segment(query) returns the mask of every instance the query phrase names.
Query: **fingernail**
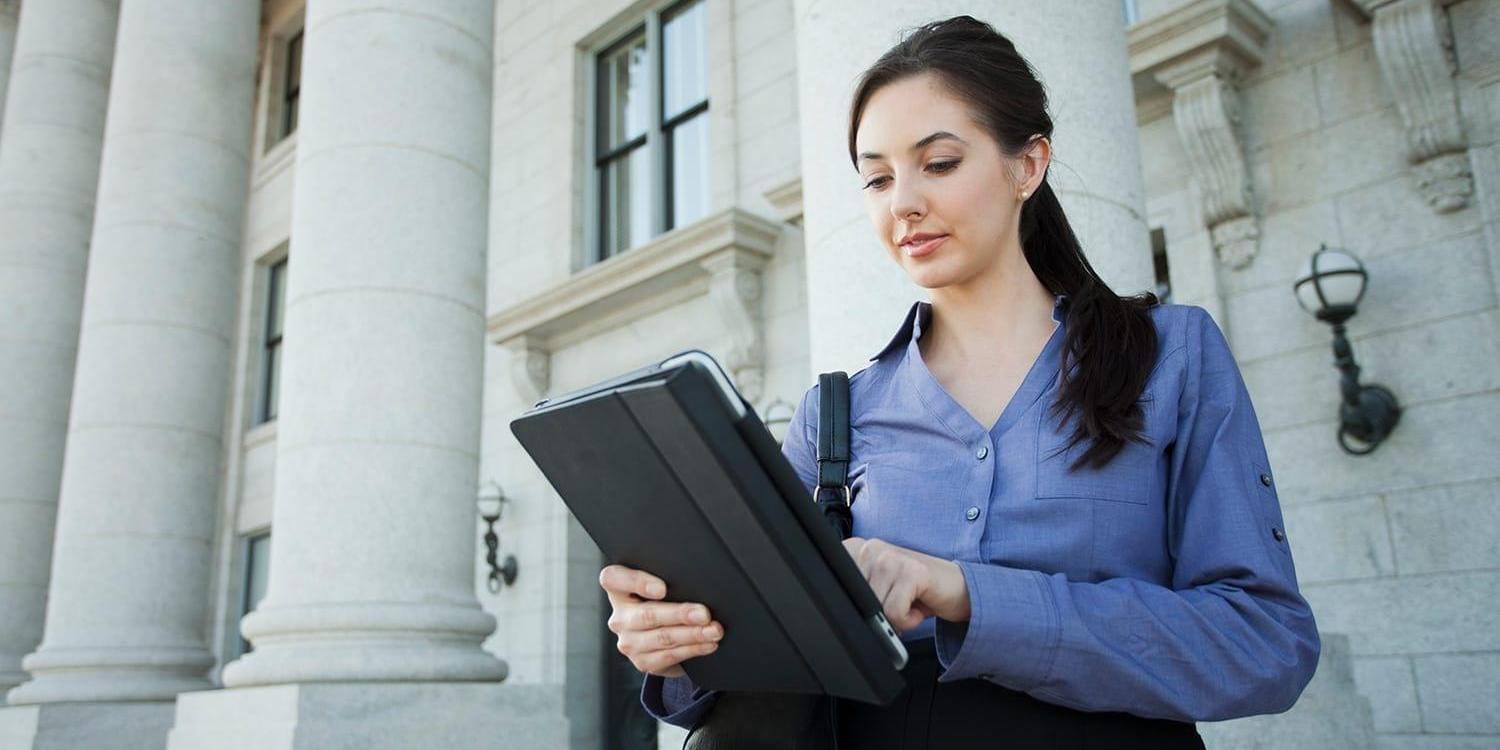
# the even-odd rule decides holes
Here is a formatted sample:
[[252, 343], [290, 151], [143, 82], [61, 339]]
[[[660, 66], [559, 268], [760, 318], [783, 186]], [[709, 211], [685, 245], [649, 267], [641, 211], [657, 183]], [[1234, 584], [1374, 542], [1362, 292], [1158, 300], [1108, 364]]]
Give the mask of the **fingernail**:
[[710, 626], [702, 628], [702, 634], [707, 638], [714, 640], [718, 640], [721, 635], [717, 627]]
[[690, 616], [693, 622], [699, 624], [707, 623], [709, 621], [709, 617], [707, 611], [701, 608], [692, 610]]
[[649, 596], [658, 598], [665, 595], [665, 590], [663, 585], [657, 582], [648, 583], [647, 591]]

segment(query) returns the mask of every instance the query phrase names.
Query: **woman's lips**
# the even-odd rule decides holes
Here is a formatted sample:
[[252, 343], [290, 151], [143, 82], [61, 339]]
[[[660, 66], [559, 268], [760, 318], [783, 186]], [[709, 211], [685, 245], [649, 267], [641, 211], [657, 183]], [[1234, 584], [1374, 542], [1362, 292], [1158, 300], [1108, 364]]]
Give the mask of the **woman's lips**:
[[901, 246], [908, 257], [915, 258], [920, 258], [929, 255], [935, 251], [949, 237], [945, 235], [921, 242]]

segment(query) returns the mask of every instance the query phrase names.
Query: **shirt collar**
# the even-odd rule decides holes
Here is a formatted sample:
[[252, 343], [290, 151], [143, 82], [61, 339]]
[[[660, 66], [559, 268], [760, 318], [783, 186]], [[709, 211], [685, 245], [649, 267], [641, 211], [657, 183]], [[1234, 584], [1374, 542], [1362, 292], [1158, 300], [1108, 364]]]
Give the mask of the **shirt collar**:
[[[930, 326], [932, 312], [930, 302], [918, 301], [912, 305], [899, 329], [882, 350], [868, 360], [875, 361], [883, 358], [894, 351], [900, 351], [912, 340], [920, 339], [923, 329]], [[1066, 309], [1067, 294], [1057, 294], [1055, 300], [1052, 317], [1055, 322], [1062, 322], [1061, 316]]]

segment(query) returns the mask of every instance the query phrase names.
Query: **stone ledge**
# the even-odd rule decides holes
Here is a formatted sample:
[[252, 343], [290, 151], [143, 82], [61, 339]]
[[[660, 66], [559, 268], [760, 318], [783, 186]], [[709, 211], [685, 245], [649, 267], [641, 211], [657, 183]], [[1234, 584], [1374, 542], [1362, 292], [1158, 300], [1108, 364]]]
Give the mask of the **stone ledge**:
[[104, 702], [58, 703], [0, 707], [0, 750], [60, 750], [74, 748], [109, 748], [113, 750], [161, 750], [172, 722], [173, 703], [164, 702]]
[[530, 402], [549, 392], [551, 352], [704, 294], [712, 295], [729, 338], [738, 342], [727, 366], [751, 380], [760, 366], [761, 332], [758, 311], [760, 271], [772, 255], [783, 226], [737, 208], [730, 208], [664, 235], [583, 270], [488, 317], [489, 340], [512, 351], [512, 379], [523, 401]]
[[308, 683], [193, 692], [178, 695], [175, 725], [168, 736], [166, 750], [320, 750], [343, 747], [388, 750], [428, 747], [450, 750], [478, 750], [500, 746], [526, 748], [560, 748], [568, 745], [569, 723], [563, 712], [563, 692], [561, 686], [509, 685], [494, 683]]

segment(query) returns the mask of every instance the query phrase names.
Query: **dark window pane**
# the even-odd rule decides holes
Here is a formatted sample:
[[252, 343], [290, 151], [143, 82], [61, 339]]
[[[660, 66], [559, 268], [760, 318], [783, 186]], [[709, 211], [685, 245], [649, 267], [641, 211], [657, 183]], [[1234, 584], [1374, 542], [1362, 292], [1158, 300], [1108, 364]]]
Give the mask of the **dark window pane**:
[[282, 333], [282, 321], [284, 313], [285, 287], [285, 276], [288, 263], [284, 260], [272, 266], [269, 272], [268, 303], [268, 318], [267, 329], [268, 337], [279, 337]]
[[1170, 302], [1171, 296], [1170, 276], [1164, 230], [1159, 228], [1152, 230], [1150, 236], [1152, 248], [1155, 276], [1155, 293], [1161, 302], [1166, 303]]
[[280, 345], [278, 341], [266, 349], [266, 366], [265, 373], [266, 383], [264, 391], [264, 407], [263, 422], [276, 419], [279, 397], [279, 387]]
[[645, 38], [643, 33], [603, 56], [601, 68], [600, 84], [604, 109], [605, 137], [601, 150], [609, 151], [643, 134], [649, 126], [649, 97], [647, 57]]
[[294, 132], [297, 126], [300, 95], [300, 75], [302, 59], [302, 49], [303, 33], [299, 32], [287, 42], [286, 73], [284, 81], [284, 95], [282, 107], [282, 136], [284, 137]]
[[706, 13], [703, 2], [697, 2], [675, 14], [663, 26], [664, 65], [663, 120], [667, 120], [707, 98], [707, 71], [705, 21]]
[[708, 179], [709, 149], [708, 118], [706, 110], [691, 119], [681, 123], [671, 131], [671, 163], [672, 227], [683, 226], [703, 217], [708, 213], [709, 191]]
[[650, 205], [650, 171], [644, 148], [636, 148], [606, 165], [603, 170], [603, 196], [605, 206], [602, 257], [608, 257], [649, 240], [651, 236]]
[[[265, 594], [269, 575], [270, 533], [265, 533], [246, 539], [246, 560], [241, 617], [255, 610]], [[250, 643], [241, 638], [241, 653], [247, 653], [252, 650]]]
[[286, 275], [288, 264], [285, 259], [268, 268], [267, 276], [267, 293], [265, 333], [262, 378], [261, 422], [269, 421], [276, 418], [279, 393], [280, 346], [282, 338], [285, 302]]

